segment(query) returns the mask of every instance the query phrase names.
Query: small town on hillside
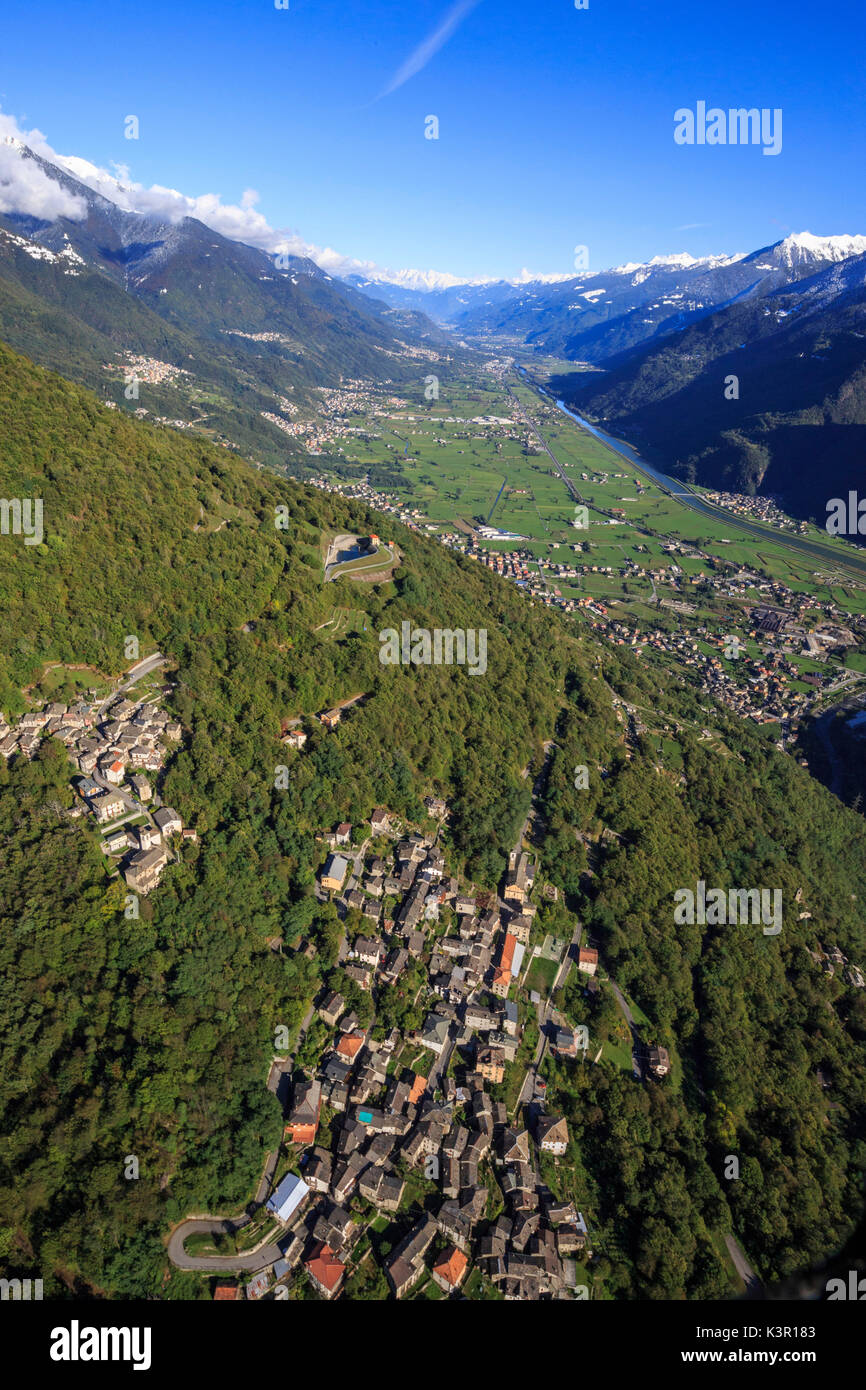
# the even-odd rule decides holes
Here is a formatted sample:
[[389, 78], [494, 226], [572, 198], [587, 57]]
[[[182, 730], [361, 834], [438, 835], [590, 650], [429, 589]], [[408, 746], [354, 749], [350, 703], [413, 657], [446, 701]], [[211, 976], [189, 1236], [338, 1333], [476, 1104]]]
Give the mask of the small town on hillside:
[[118, 867], [129, 889], [143, 897], [159, 884], [163, 871], [176, 857], [173, 842], [197, 839], [195, 830], [185, 829], [176, 811], [163, 805], [152, 781], [181, 740], [181, 724], [160, 707], [158, 700], [172, 691], [170, 684], [156, 695], [130, 699], [122, 692], [101, 698], [95, 689], [71, 705], [55, 700], [24, 714], [11, 726], [0, 713], [0, 754], [7, 760], [17, 753], [31, 759], [44, 736], [62, 742], [81, 775], [72, 782], [80, 802], [69, 814], [73, 818], [87, 816], [102, 833], [100, 845], [113, 875]]
[[[641, 1085], [665, 1084], [672, 1058], [660, 1043], [644, 1043], [600, 959], [598, 944], [575, 922], [571, 939], [552, 940], [540, 907], [558, 896], [553, 884], [540, 884], [522, 832], [498, 892], [480, 890], [452, 875], [440, 839], [450, 816], [446, 801], [430, 795], [425, 825], [410, 825], [380, 806], [361, 827], [343, 823], [322, 832], [315, 898], [334, 908], [341, 927], [338, 962], [302, 1022], [291, 1056], [275, 1051], [266, 1083], [283, 1109], [283, 1142], [271, 1156], [253, 1212], [259, 1244], [233, 1259], [217, 1254], [224, 1221], [214, 1218], [214, 1254], [201, 1261], [222, 1274], [213, 1294], [218, 1300], [365, 1297], [456, 1299], [580, 1300], [592, 1297], [594, 1261], [605, 1246], [590, 1209], [574, 1195], [571, 1137], [565, 1116], [550, 1107], [542, 1066], [546, 1056], [576, 1068], [614, 1060], [598, 1038], [590, 1045], [591, 996], [611, 988], [628, 1024], [620, 1061]], [[853, 686], [860, 677], [826, 658], [860, 642], [860, 620], [825, 602], [818, 625], [805, 622], [816, 602], [742, 566], [726, 566], [681, 541], [665, 543], [671, 565], [648, 573], [678, 596], [659, 600], [669, 611], [693, 618], [700, 588], [741, 604], [750, 648], [731, 661], [726, 638], [703, 622], [677, 630], [637, 626], [591, 596], [564, 597], [555, 582], [600, 570], [592, 564], [554, 565], [521, 548], [501, 554], [483, 543], [501, 538], [494, 528], [478, 526], [475, 534], [445, 532], [439, 540], [516, 583], [530, 599], [579, 616], [610, 644], [630, 647], [638, 657], [668, 656], [717, 702], [758, 724], [779, 721], [784, 741], [820, 695]], [[72, 703], [51, 700], [9, 724], [0, 715], [0, 755], [32, 757], [44, 737], [62, 741], [77, 770], [73, 816], [93, 822], [110, 876], [120, 876], [136, 898], [152, 892], [195, 832], [159, 797], [158, 780], [182, 735], [181, 724], [161, 707], [173, 684], [134, 695], [132, 672], [106, 695], [92, 689]], [[331, 732], [366, 694], [359, 692], [318, 713], [284, 720], [278, 736], [285, 749], [301, 754], [311, 720]], [[861, 966], [819, 946], [814, 964], [856, 989], [866, 988]], [[640, 709], [614, 696], [628, 756], [646, 730]], [[676, 561], [683, 555], [707, 561], [707, 571], [687, 576]], [[581, 1019], [574, 990], [563, 989], [573, 968], [588, 1008]], [[804, 654], [821, 669], [804, 677], [793, 658]], [[316, 946], [303, 940], [297, 950], [315, 960]], [[348, 491], [371, 505], [365, 484]], [[418, 516], [396, 517], [420, 530]]]
[[[571, 942], [552, 943], [538, 927], [536, 901], [557, 891], [536, 884], [534, 864], [525, 849], [514, 849], [499, 894], [466, 887], [448, 872], [437, 832], [412, 829], [380, 807], [362, 828], [343, 823], [321, 836], [326, 855], [318, 876], [318, 896], [335, 904], [344, 927], [339, 956], [340, 988], [325, 987], [303, 1022], [293, 1058], [275, 1056], [267, 1084], [284, 1105], [284, 1173], [264, 1203], [272, 1226], [265, 1252], [280, 1254], [246, 1283], [219, 1281], [216, 1299], [294, 1297], [305, 1279], [320, 1298], [355, 1297], [360, 1285], [383, 1275], [391, 1297], [498, 1297], [513, 1300], [588, 1299], [585, 1270], [593, 1258], [593, 1238], [583, 1213], [556, 1191], [570, 1139], [566, 1119], [548, 1110], [539, 1066], [546, 1051], [577, 1066], [592, 1063], [587, 1028], [568, 1020], [534, 989], [527, 1000], [540, 1025], [528, 1033], [521, 991], [534, 960], [549, 960], [553, 983], [561, 986], [574, 964], [590, 993], [598, 990], [599, 950], [582, 942], [578, 925]], [[648, 1046], [635, 1064], [637, 1079], [662, 1081], [671, 1064], [665, 1048]], [[411, 1004], [408, 1025], [394, 1026], [386, 1000], [395, 990]], [[430, 822], [448, 822], [446, 802], [431, 796], [426, 803]]]

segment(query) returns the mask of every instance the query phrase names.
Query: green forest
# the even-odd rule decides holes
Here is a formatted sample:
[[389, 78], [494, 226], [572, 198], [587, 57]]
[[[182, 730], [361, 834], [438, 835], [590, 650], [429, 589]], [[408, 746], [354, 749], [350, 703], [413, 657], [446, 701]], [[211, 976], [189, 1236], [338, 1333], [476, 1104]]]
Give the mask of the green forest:
[[[281, 1129], [278, 1104], [265, 1087], [276, 1026], [295, 1028], [336, 960], [336, 916], [312, 894], [324, 850], [314, 836], [339, 821], [361, 822], [377, 804], [420, 822], [425, 794], [444, 794], [454, 811], [444, 844], [452, 868], [493, 889], [526, 811], [544, 740], [555, 739], [546, 796], [542, 867], [601, 944], [610, 972], [640, 1005], [676, 1061], [675, 1076], [643, 1090], [613, 1068], [554, 1069], [553, 1094], [568, 1118], [575, 1160], [597, 1191], [610, 1239], [608, 1288], [618, 1297], [718, 1297], [727, 1291], [713, 1238], [735, 1228], [765, 1279], [818, 1260], [840, 1246], [863, 1210], [866, 1000], [839, 979], [826, 980], [806, 950], [818, 941], [866, 960], [864, 825], [792, 762], [719, 710], [713, 748], [689, 729], [710, 719], [686, 687], [659, 684], [631, 655], [595, 643], [476, 564], [337, 497], [303, 489], [199, 440], [134, 421], [0, 345], [0, 441], [4, 496], [44, 499], [44, 544], [0, 535], [0, 711], [16, 715], [47, 662], [85, 663], [114, 678], [126, 667], [125, 638], [167, 655], [184, 742], [167, 767], [160, 793], [199, 834], [132, 921], [125, 917], [122, 884], [109, 880], [92, 831], [68, 815], [74, 800], [65, 748], [47, 738], [32, 761], [0, 762], [0, 1109], [0, 1261], [9, 1275], [40, 1270], [48, 1296], [200, 1297], [207, 1286], [171, 1269], [163, 1242], [170, 1227], [192, 1211], [237, 1212], [250, 1198]], [[781, 887], [785, 903], [784, 931], [674, 926], [673, 892], [696, 882]], [[488, 668], [479, 678], [456, 666], [381, 666], [377, 633], [407, 620], [414, 626], [486, 629]], [[322, 585], [325, 533], [374, 531], [398, 542], [403, 561], [389, 584]], [[649, 742], [628, 750], [612, 709], [611, 690], [682, 720], [683, 781], [658, 766]], [[364, 615], [351, 634], [331, 640], [321, 628], [340, 601]], [[310, 738], [300, 754], [279, 744], [282, 721], [299, 717]], [[313, 716], [356, 693], [364, 696], [328, 734]], [[583, 840], [604, 826], [618, 833], [592, 868]], [[722, 1179], [725, 1155], [741, 1156], [740, 1180]], [[574, 765], [589, 765], [589, 789], [574, 789]], [[593, 1009], [572, 979], [574, 1013]], [[291, 950], [303, 937], [317, 948], [314, 960]], [[138, 1179], [123, 1176], [129, 1155], [139, 1159]], [[815, 1080], [819, 1066], [833, 1078], [830, 1091]]]
[[[647, 1095], [625, 1078], [558, 1067], [554, 1085], [589, 1165], [594, 1152], [607, 1179], [601, 1199], [615, 1228], [618, 1202], [632, 1211], [624, 1244], [631, 1297], [719, 1297], [718, 1269], [696, 1237], [702, 1228], [738, 1232], [764, 1278], [773, 1281], [810, 1266], [844, 1244], [862, 1207], [866, 1146], [866, 999], [863, 992], [824, 975], [808, 949], [837, 947], [857, 963], [866, 956], [864, 831], [861, 817], [845, 808], [792, 762], [721, 710], [715, 722], [724, 742], [711, 746], [690, 727], [689, 719], [707, 720], [693, 692], [682, 685], [660, 692], [632, 654], [607, 650], [599, 673], [575, 679], [557, 727], [558, 748], [546, 792], [549, 829], [541, 854], [552, 879], [564, 888], [601, 949], [611, 975], [652, 1021], [651, 1042], [670, 1048], [675, 1070]], [[702, 879], [709, 885], [770, 886], [783, 890], [784, 928], [778, 936], [764, 936], [759, 925], [676, 926], [673, 915], [674, 891]], [[647, 738], [629, 758], [621, 746], [603, 681], [624, 698], [661, 708], [679, 719], [685, 784], [660, 765]], [[593, 872], [587, 875], [585, 845], [574, 855], [574, 827], [591, 836], [605, 826], [622, 838], [605, 840]], [[593, 1004], [573, 979], [571, 1009], [593, 1027]], [[575, 791], [571, 772], [576, 763], [590, 766], [589, 787]], [[727, 1155], [739, 1158], [740, 1178], [724, 1179]], [[829, 1090], [820, 1086], [818, 1071], [831, 1079]]]
[[[137, 635], [143, 653], [159, 648], [176, 663], [175, 709], [187, 732], [166, 774], [162, 793], [200, 837], [132, 923], [124, 917], [122, 888], [107, 882], [93, 835], [63, 814], [73, 801], [65, 749], [47, 740], [32, 763], [0, 764], [3, 1021], [3, 1137], [0, 1141], [0, 1248], [11, 1269], [37, 1261], [61, 1288], [127, 1295], [159, 1292], [168, 1265], [160, 1237], [190, 1209], [230, 1209], [248, 1200], [280, 1129], [278, 1104], [265, 1088], [275, 1026], [297, 1024], [335, 953], [334, 912], [313, 899], [314, 872], [324, 855], [314, 833], [343, 819], [357, 822], [380, 803], [411, 817], [423, 817], [422, 795], [445, 791], [455, 808], [449, 853], [484, 883], [495, 883], [529, 800], [520, 772], [555, 717], [569, 651], [550, 643], [548, 622], [470, 561], [458, 566], [434, 544], [400, 534], [404, 562], [393, 584], [352, 587], [352, 605], [366, 612], [367, 634], [330, 642], [314, 631], [330, 614], [339, 586], [323, 590], [320, 542], [323, 529], [374, 529], [363, 510], [259, 472], [208, 445], [119, 416], [84, 392], [0, 348], [0, 425], [8, 495], [44, 499], [45, 542], [35, 547], [10, 534], [0, 541], [0, 585], [6, 618], [0, 638], [1, 708], [7, 716], [25, 707], [22, 691], [49, 661], [85, 662], [112, 676], [125, 668], [124, 636]], [[485, 627], [489, 631], [487, 676], [475, 679], [457, 667], [382, 667], [377, 633], [408, 618], [415, 626]], [[370, 696], [330, 735], [309, 716], [360, 690]], [[303, 754], [288, 753], [278, 742], [282, 719], [304, 715], [311, 735]], [[289, 949], [304, 934], [320, 948], [314, 965]], [[124, 1158], [138, 1156], [141, 1178], [123, 1179]], [[289, 508], [289, 530], [275, 527], [276, 507]], [[275, 787], [281, 764], [289, 766], [288, 787]], [[288, 948], [280, 956], [266, 943], [279, 936]]]

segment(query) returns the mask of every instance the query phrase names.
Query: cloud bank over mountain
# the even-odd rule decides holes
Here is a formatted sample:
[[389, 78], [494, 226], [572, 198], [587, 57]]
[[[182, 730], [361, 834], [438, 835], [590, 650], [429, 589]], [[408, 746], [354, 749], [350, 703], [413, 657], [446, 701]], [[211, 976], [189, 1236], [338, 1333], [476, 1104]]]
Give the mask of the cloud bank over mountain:
[[77, 219], [85, 215], [86, 205], [53, 180], [35, 162], [21, 159], [20, 148], [23, 143], [48, 158], [54, 158], [52, 154], [44, 154], [49, 149], [40, 131], [34, 130], [23, 135], [12, 118], [0, 113], [0, 212], [23, 212], [49, 221], [61, 216]]
[[[0, 111], [0, 212], [14, 211], [49, 220], [62, 216], [76, 221], [86, 215], [86, 205], [48, 177], [34, 162], [21, 157], [26, 147], [127, 211], [174, 223], [191, 216], [223, 235], [270, 253], [309, 257], [328, 273], [338, 276], [361, 275], [410, 288], [443, 288], [468, 283], [486, 283], [485, 278], [470, 282], [443, 271], [413, 269], [392, 269], [308, 242], [293, 229], [273, 227], [258, 209], [259, 195], [254, 189], [246, 189], [239, 203], [224, 202], [221, 194], [209, 192], [193, 196], [159, 184], [147, 187], [133, 179], [127, 166], [116, 164], [109, 171], [79, 156], [58, 154], [38, 129], [26, 130], [11, 116]], [[536, 277], [524, 268], [517, 280], [554, 279], [561, 277]]]

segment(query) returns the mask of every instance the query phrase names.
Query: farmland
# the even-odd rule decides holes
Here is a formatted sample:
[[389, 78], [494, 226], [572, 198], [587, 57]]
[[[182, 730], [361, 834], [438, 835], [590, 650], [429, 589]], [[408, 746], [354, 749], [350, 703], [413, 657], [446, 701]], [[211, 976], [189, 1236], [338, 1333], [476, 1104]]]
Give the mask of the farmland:
[[[396, 501], [411, 512], [419, 528], [437, 534], [466, 533], [483, 522], [523, 539], [487, 539], [490, 552], [512, 551], [517, 543], [530, 560], [530, 570], [559, 566], [587, 570], [581, 575], [557, 577], [559, 590], [624, 604], [637, 617], [644, 617], [665, 593], [665, 581], [653, 582], [648, 572], [669, 569], [673, 558], [663, 547], [675, 540], [685, 548], [676, 557], [680, 589], [707, 577], [716, 563], [754, 569], [798, 594], [813, 596], [818, 606], [833, 602], [850, 614], [866, 614], [866, 586], [846, 571], [786, 548], [784, 536], [766, 528], [766, 539], [743, 533], [735, 523], [690, 511], [546, 401], [511, 369], [483, 372], [474, 380], [441, 381], [438, 400], [413, 402], [366, 421], [369, 433], [338, 438], [339, 450], [355, 464], [370, 466], [387, 462], [398, 480], [390, 491]], [[575, 529], [575, 502], [522, 413], [535, 424], [589, 510], [587, 528]], [[827, 541], [826, 535], [813, 526], [805, 534], [811, 539]], [[716, 603], [702, 613], [720, 614]]]

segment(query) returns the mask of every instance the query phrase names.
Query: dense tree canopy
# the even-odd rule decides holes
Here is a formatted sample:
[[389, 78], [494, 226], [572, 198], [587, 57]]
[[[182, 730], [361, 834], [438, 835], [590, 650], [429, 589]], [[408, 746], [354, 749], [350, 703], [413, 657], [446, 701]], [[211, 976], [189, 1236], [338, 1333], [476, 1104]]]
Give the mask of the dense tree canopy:
[[[402, 560], [391, 583], [323, 585], [322, 559], [328, 534], [386, 529], [361, 507], [260, 473], [204, 443], [128, 420], [0, 347], [0, 434], [7, 496], [43, 498], [45, 543], [0, 537], [0, 709], [14, 715], [47, 662], [88, 663], [110, 678], [125, 668], [124, 637], [167, 654], [184, 741], [163, 775], [159, 791], [199, 833], [132, 921], [89, 826], [71, 815], [67, 751], [46, 738], [32, 762], [0, 763], [0, 1258], [9, 1272], [40, 1270], [49, 1287], [109, 1295], [196, 1296], [196, 1281], [169, 1274], [164, 1232], [189, 1211], [237, 1211], [248, 1200], [281, 1129], [278, 1104], [265, 1085], [278, 1024], [293, 1032], [325, 979], [365, 1016], [372, 1005], [336, 967], [339, 923], [312, 891], [325, 848], [315, 835], [345, 819], [357, 828], [377, 804], [420, 821], [425, 794], [444, 794], [454, 813], [442, 840], [452, 868], [494, 888], [525, 813], [550, 738], [542, 867], [563, 892], [565, 921], [577, 911], [601, 945], [604, 963], [649, 1017], [653, 1040], [671, 1049], [675, 1069], [661, 1085], [638, 1086], [609, 1065], [552, 1068], [552, 1095], [569, 1117], [574, 1165], [595, 1195], [607, 1242], [608, 1288], [620, 1296], [713, 1297], [720, 1291], [718, 1232], [736, 1228], [761, 1274], [772, 1278], [839, 1247], [862, 1209], [866, 1093], [864, 993], [823, 975], [808, 951], [819, 941], [865, 964], [866, 839], [861, 820], [726, 713], [706, 714], [675, 681], [664, 688], [630, 654], [600, 646], [472, 562], [394, 526]], [[696, 883], [782, 888], [785, 929], [773, 938], [753, 928], [676, 926], [672, 894]], [[480, 676], [458, 666], [382, 666], [377, 634], [402, 625], [487, 630], [488, 669]], [[612, 703], [613, 691], [678, 720], [683, 776], [659, 765], [647, 740], [628, 746]], [[377, 1028], [418, 1024], [413, 991], [382, 990]], [[330, 733], [313, 716], [353, 695], [364, 695]], [[602, 1036], [609, 1000], [590, 1005], [574, 983], [568, 1007], [585, 1009]], [[300, 753], [278, 742], [286, 720], [298, 718], [310, 737]], [[344, 604], [355, 616], [335, 639], [323, 624]], [[724, 1180], [724, 1157], [740, 1155], [740, 1180]], [[363, 1276], [358, 1296], [378, 1296], [377, 1280]], [[710, 746], [697, 732], [710, 719], [719, 735]], [[128, 1155], [139, 1159], [139, 1179], [123, 1176]], [[575, 789], [575, 766], [589, 768], [588, 787]], [[304, 937], [317, 948], [314, 957], [291, 950]], [[275, 508], [287, 508], [288, 530], [275, 527]]]

